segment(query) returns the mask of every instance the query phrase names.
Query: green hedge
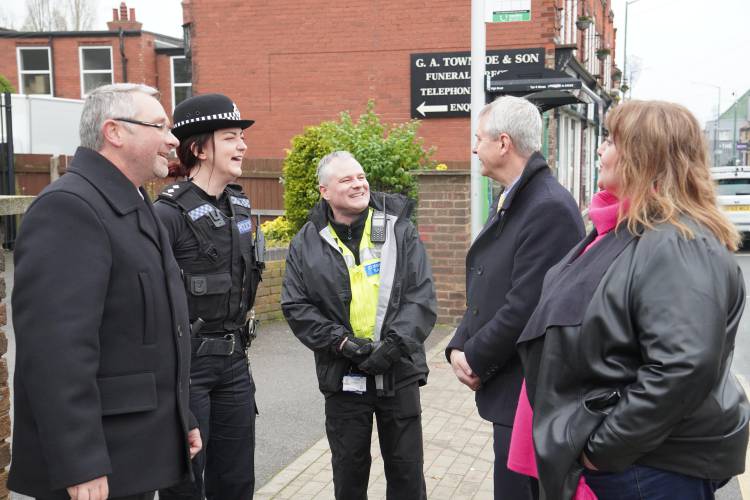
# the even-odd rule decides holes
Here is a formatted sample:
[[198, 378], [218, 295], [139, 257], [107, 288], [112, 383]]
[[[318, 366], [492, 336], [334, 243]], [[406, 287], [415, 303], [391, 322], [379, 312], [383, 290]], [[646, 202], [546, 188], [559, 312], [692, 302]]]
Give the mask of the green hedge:
[[383, 125], [374, 110], [376, 104], [370, 99], [365, 111], [355, 123], [349, 112], [342, 112], [338, 121], [327, 121], [315, 126], [307, 127], [304, 133], [293, 138], [283, 166], [284, 186], [284, 201], [289, 229], [293, 234], [305, 223], [310, 209], [320, 199], [316, 174], [318, 162], [328, 153], [338, 150], [348, 150], [361, 163], [367, 175], [371, 190], [403, 194], [415, 200], [417, 195], [416, 182], [410, 171], [417, 169], [434, 168], [432, 157], [435, 148], [425, 150], [422, 139], [416, 136], [420, 121], [414, 120], [399, 124]]
[[11, 93], [15, 93], [16, 91], [15, 89], [7, 78], [1, 74], [0, 75], [0, 93], [10, 92]]

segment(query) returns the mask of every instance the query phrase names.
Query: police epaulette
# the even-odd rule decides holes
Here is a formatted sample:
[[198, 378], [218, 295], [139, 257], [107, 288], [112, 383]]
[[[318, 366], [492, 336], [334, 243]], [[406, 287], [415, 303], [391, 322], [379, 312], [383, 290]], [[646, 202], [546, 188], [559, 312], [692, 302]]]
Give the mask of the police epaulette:
[[190, 182], [188, 181], [182, 183], [174, 184], [166, 186], [159, 195], [159, 198], [167, 200], [172, 199], [176, 199], [190, 190], [182, 188], [182, 187]]
[[239, 184], [233, 183], [226, 186], [226, 190], [230, 192], [230, 194], [234, 194], [238, 195], [245, 196], [242, 186]]

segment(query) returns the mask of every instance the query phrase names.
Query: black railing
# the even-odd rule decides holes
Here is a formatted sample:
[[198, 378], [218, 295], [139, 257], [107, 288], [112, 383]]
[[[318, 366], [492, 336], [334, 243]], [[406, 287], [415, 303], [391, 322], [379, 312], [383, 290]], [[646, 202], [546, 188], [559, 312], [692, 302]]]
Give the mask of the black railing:
[[[1, 95], [0, 108], [0, 195], [15, 195], [15, 173], [13, 140], [12, 119], [12, 107], [11, 94], [7, 92]], [[3, 225], [2, 244], [5, 249], [12, 249], [15, 241], [16, 233], [16, 215], [3, 216], [2, 227]]]

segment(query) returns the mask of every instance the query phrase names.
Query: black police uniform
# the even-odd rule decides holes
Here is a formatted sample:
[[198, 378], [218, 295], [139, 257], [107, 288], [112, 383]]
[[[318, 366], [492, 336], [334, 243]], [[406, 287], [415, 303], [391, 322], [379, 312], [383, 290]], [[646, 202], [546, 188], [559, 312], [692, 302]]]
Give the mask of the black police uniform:
[[191, 398], [190, 407], [198, 420], [204, 448], [194, 459], [193, 466], [196, 484], [181, 485], [159, 493], [161, 499], [182, 498], [201, 499], [203, 490], [207, 498], [224, 500], [252, 498], [254, 486], [255, 387], [245, 354], [251, 340], [246, 318], [260, 280], [261, 270], [254, 253], [250, 202], [238, 185], [229, 185], [217, 199], [189, 181], [166, 187], [155, 204], [155, 211], [166, 226], [175, 255], [182, 272], [188, 299], [190, 319], [193, 324], [200, 318], [205, 322], [192, 339]]

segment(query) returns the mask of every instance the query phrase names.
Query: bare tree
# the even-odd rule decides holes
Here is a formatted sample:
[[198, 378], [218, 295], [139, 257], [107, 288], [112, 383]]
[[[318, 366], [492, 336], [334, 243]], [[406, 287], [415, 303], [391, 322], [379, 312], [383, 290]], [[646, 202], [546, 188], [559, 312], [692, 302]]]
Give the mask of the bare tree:
[[54, 31], [67, 29], [67, 23], [63, 12], [57, 6], [55, 0], [26, 0], [26, 19], [24, 25], [24, 29], [31, 31]]
[[65, 8], [69, 22], [69, 25], [72, 30], [79, 31], [92, 29], [95, 19], [95, 7], [93, 4], [92, 0], [64, 0]]
[[632, 89], [635, 85], [640, 77], [642, 73], [643, 67], [643, 59], [636, 55], [630, 55], [628, 61], [629, 84], [632, 92]]
[[1, 6], [0, 7], [0, 28], [10, 29], [14, 29], [15, 25], [13, 18], [12, 12], [8, 10]]

